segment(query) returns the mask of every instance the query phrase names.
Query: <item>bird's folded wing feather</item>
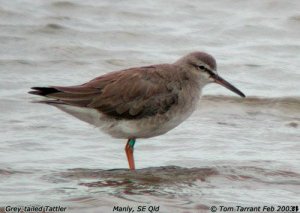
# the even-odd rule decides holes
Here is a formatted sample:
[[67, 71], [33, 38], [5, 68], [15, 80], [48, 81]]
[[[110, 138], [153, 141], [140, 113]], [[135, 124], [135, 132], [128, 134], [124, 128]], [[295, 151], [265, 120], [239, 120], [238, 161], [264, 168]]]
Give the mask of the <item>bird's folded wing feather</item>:
[[[120, 119], [137, 119], [158, 114], [162, 114], [168, 111], [172, 106], [177, 104], [178, 100], [178, 90], [174, 89], [174, 85], [170, 86], [170, 82], [166, 78], [162, 78], [161, 73], [157, 72], [158, 67], [146, 67], [142, 68], [136, 68], [107, 74], [94, 79], [82, 85], [70, 87], [48, 87], [54, 92], [42, 94], [47, 97], [53, 98], [57, 100], [61, 103], [81, 107], [93, 108], [98, 110], [105, 115]], [[32, 88], [38, 91], [32, 91], [33, 95], [40, 91], [36, 88]]]

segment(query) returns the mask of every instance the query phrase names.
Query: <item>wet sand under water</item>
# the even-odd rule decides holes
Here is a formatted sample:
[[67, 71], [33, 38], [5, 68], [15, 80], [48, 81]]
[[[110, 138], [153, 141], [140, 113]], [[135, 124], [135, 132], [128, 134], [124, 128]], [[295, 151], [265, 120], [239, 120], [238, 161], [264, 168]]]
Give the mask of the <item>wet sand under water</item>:
[[[195, 212], [206, 212], [212, 205], [237, 206], [235, 205], [249, 206], [280, 205], [273, 203], [274, 197], [283, 204], [298, 205], [297, 201], [292, 201], [288, 198], [293, 193], [298, 193], [300, 174], [286, 171], [274, 170], [248, 166], [220, 166], [200, 168], [184, 168], [176, 166], [167, 166], [163, 167], [152, 167], [138, 170], [133, 172], [126, 169], [103, 170], [99, 169], [84, 169], [82, 168], [72, 169], [62, 172], [55, 172], [39, 177], [50, 185], [62, 186], [52, 190], [47, 193], [49, 197], [57, 196], [66, 198], [56, 202], [49, 200], [40, 201], [35, 204], [42, 205], [54, 205], [69, 206], [67, 211], [76, 212], [87, 210], [90, 212], [108, 212], [112, 211], [113, 206], [130, 206], [137, 210], [139, 206], [145, 206], [150, 207], [159, 206], [161, 212]], [[252, 203], [242, 197], [236, 197], [234, 202], [230, 201], [231, 194], [236, 193], [249, 194], [249, 192], [253, 193]], [[8, 171], [1, 171], [1, 175], [13, 175]], [[18, 174], [22, 177], [25, 174], [21, 172]], [[28, 205], [34, 205], [34, 202], [32, 202]], [[26, 205], [24, 201], [21, 205]], [[264, 195], [265, 199], [261, 199]]]

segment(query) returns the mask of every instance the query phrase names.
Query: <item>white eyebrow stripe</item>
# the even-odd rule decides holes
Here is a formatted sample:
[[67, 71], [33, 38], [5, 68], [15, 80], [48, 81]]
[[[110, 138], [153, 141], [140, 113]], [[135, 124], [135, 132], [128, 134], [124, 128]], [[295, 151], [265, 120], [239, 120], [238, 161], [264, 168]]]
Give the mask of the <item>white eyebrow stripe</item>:
[[199, 68], [204, 70], [205, 71], [211, 76], [217, 75], [215, 72], [210, 69], [211, 68], [205, 67], [207, 66], [203, 64], [199, 65], [195, 64], [196, 63], [191, 63], [192, 65]]

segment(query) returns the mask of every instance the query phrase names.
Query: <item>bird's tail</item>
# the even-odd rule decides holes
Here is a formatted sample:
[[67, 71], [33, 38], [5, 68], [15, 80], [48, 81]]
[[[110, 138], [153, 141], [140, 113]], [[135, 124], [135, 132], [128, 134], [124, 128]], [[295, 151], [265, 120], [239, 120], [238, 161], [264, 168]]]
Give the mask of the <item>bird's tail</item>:
[[30, 94], [31, 94], [43, 96], [46, 96], [51, 94], [60, 92], [60, 91], [52, 87], [32, 87], [31, 89], [33, 90], [28, 92]]
[[95, 96], [100, 91], [95, 88], [89, 88], [80, 86], [64, 87], [58, 86], [54, 86], [52, 87], [31, 87], [32, 91], [29, 91], [29, 94], [37, 95], [49, 98], [49, 100], [45, 100], [39, 101], [39, 103], [58, 104], [65, 104], [83, 107], [86, 107], [92, 101]]

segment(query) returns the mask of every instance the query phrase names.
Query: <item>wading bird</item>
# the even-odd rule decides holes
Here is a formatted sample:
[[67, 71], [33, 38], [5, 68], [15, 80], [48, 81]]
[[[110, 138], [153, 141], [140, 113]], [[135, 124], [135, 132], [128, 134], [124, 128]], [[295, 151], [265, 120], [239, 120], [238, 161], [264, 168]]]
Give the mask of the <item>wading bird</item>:
[[193, 52], [181, 58], [174, 63], [170, 64], [162, 64], [133, 68], [112, 72], [98, 77], [84, 84], [73, 86], [33, 87], [29, 94], [44, 96], [50, 99], [40, 101], [54, 106], [76, 117], [81, 120], [100, 128], [104, 132], [116, 138], [128, 139], [125, 149], [130, 169], [134, 171], [135, 167], [133, 154], [134, 146], [137, 138], [147, 138], [157, 136], [166, 133], [177, 126], [190, 116], [195, 109], [200, 98], [202, 88], [209, 83], [217, 83], [229, 89], [242, 97], [246, 97], [242, 92], [219, 76], [216, 70], [217, 67], [215, 59], [209, 54], [202, 52]]

